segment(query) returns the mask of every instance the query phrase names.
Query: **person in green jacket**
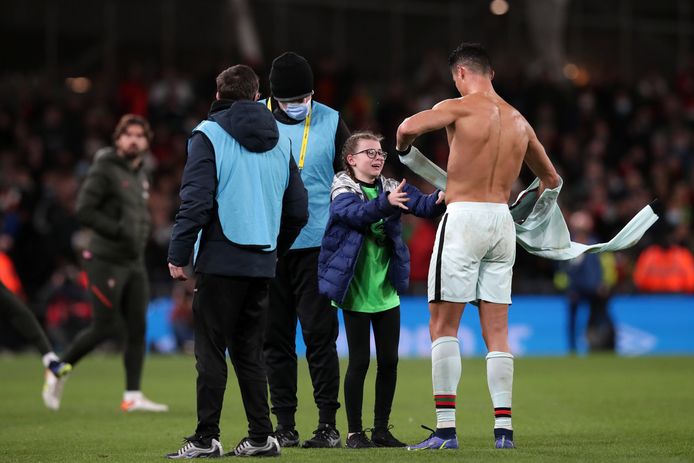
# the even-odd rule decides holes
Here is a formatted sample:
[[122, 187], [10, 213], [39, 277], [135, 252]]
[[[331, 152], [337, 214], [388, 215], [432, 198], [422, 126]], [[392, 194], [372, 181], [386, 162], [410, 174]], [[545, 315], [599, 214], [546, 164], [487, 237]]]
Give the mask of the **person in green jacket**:
[[128, 113], [121, 118], [113, 133], [115, 148], [106, 148], [98, 152], [82, 186], [77, 201], [77, 217], [81, 224], [93, 231], [90, 243], [82, 253], [84, 267], [88, 277], [88, 290], [93, 310], [92, 325], [80, 333], [57, 364], [53, 364], [47, 369], [43, 395], [45, 405], [54, 411], [59, 408], [66, 376], [76, 363], [103, 341], [118, 334], [124, 338], [124, 362], [126, 373], [126, 386], [121, 407], [123, 411], [168, 411], [168, 406], [150, 401], [139, 391], [145, 352], [146, 311], [149, 298], [147, 274], [144, 263], [144, 253], [151, 226], [151, 220], [148, 208], [149, 182], [143, 166], [143, 155], [149, 148], [152, 132], [146, 119]]

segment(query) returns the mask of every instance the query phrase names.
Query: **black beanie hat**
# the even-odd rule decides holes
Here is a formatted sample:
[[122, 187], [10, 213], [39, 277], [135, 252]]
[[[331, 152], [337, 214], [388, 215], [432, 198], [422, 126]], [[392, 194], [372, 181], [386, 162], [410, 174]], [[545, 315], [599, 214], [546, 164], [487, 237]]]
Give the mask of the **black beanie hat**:
[[313, 75], [311, 67], [305, 58], [293, 52], [286, 52], [273, 60], [270, 72], [270, 86], [273, 97], [278, 100], [289, 100], [303, 98], [311, 94], [313, 90]]

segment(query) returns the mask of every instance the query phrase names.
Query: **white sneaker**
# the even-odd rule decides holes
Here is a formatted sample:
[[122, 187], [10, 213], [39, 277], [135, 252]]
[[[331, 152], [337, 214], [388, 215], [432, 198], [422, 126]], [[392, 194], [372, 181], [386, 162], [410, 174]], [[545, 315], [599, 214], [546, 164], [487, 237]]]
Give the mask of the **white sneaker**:
[[205, 445], [201, 440], [195, 440], [195, 436], [185, 438], [185, 443], [183, 447], [177, 451], [165, 455], [169, 459], [181, 459], [204, 458], [214, 458], [222, 456], [223, 450], [220, 442], [216, 439], [211, 439], [209, 445]]
[[249, 457], [262, 457], [279, 456], [281, 451], [280, 446], [277, 440], [274, 436], [269, 436], [264, 444], [259, 444], [255, 443], [246, 437], [238, 444], [234, 450], [224, 456]]
[[65, 381], [67, 380], [67, 376], [63, 376], [58, 379], [48, 368], [45, 373], [45, 380], [42, 392], [42, 396], [45, 406], [50, 409], [56, 411], [59, 409], [64, 387]]
[[121, 409], [127, 412], [138, 411], [161, 412], [167, 412], [169, 409], [168, 405], [156, 403], [146, 398], [142, 393], [134, 394], [129, 394], [127, 392], [121, 403]]

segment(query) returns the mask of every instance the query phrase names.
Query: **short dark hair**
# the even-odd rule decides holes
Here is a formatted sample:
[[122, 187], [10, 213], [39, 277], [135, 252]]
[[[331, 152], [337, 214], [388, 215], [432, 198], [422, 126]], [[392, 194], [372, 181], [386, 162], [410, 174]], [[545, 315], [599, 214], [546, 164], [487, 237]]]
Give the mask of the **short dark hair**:
[[491, 61], [487, 52], [481, 44], [477, 43], [471, 43], [463, 42], [449, 55], [449, 66], [452, 70], [453, 66], [460, 65], [467, 67], [476, 73], [490, 75], [492, 71]]
[[228, 68], [223, 71], [217, 76], [216, 81], [217, 92], [219, 93], [219, 97], [223, 99], [240, 100], [254, 100], [259, 88], [259, 79], [256, 73], [249, 67], [245, 65], [236, 65]]
[[149, 123], [144, 117], [133, 114], [126, 114], [121, 117], [114, 130], [113, 135], [113, 141], [115, 142], [120, 136], [124, 134], [130, 125], [137, 125], [141, 126], [147, 139], [151, 142], [153, 137], [153, 133]]

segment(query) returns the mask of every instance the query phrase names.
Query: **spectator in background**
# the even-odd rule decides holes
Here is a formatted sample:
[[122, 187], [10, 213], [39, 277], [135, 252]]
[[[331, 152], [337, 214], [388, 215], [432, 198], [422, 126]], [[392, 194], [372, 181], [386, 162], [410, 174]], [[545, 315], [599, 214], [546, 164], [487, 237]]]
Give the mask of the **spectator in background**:
[[681, 244], [687, 235], [687, 228], [682, 225], [676, 228], [667, 225], [659, 228], [659, 235], [666, 236], [663, 243], [655, 243], [645, 249], [640, 255], [636, 263], [633, 278], [637, 289], [644, 292], [669, 293], [681, 292], [690, 293], [694, 292], [694, 257], [689, 249]]
[[[595, 254], [587, 253], [562, 264], [563, 271], [558, 274], [556, 280], [560, 289], [565, 286], [569, 303], [569, 316], [568, 329], [569, 351], [574, 354], [577, 350], [576, 325], [579, 306], [586, 302], [589, 306], [589, 315], [586, 333], [590, 351], [605, 350], [614, 350], [615, 344], [615, 333], [613, 323], [608, 313], [609, 285], [605, 279], [614, 272], [604, 271], [601, 259], [602, 254]], [[570, 216], [568, 223], [573, 241], [585, 244], [593, 244], [597, 242], [593, 235], [593, 219], [587, 212], [577, 211]]]
[[144, 153], [148, 150], [151, 137], [149, 122], [139, 116], [128, 114], [121, 118], [114, 131], [113, 137], [115, 148], [108, 148], [98, 153], [80, 191], [77, 206], [77, 216], [81, 223], [94, 231], [89, 246], [83, 252], [84, 266], [88, 276], [93, 313], [93, 324], [81, 333], [62, 357], [61, 362], [47, 369], [43, 396], [46, 407], [58, 410], [66, 377], [76, 363], [103, 341], [115, 335], [125, 336], [124, 360], [126, 375], [126, 386], [121, 405], [123, 411], [168, 411], [168, 406], [152, 402], [139, 391], [145, 354], [146, 311], [149, 300], [148, 278], [144, 262], [144, 252], [151, 228], [148, 208], [149, 180], [142, 166]]

